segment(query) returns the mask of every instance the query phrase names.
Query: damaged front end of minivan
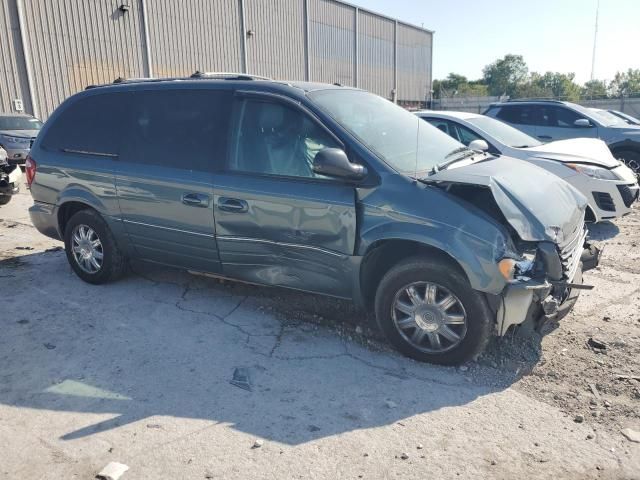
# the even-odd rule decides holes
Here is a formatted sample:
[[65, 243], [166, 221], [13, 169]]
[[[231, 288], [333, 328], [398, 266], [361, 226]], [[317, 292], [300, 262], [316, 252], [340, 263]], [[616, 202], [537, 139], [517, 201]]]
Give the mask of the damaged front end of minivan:
[[496, 315], [497, 331], [502, 337], [513, 325], [530, 324], [539, 330], [547, 320], [564, 318], [573, 307], [581, 290], [593, 288], [582, 283], [582, 272], [595, 268], [599, 264], [600, 249], [589, 242], [584, 219], [587, 201], [579, 192], [562, 180], [549, 174], [544, 184], [534, 185], [530, 180], [546, 174], [536, 167], [518, 164], [518, 175], [513, 175], [512, 160], [504, 157], [491, 161], [440, 171], [424, 180], [435, 185], [469, 204], [470, 208], [481, 211], [506, 228], [513, 242], [508, 250], [500, 254], [498, 268], [506, 283], [500, 295], [486, 294]]

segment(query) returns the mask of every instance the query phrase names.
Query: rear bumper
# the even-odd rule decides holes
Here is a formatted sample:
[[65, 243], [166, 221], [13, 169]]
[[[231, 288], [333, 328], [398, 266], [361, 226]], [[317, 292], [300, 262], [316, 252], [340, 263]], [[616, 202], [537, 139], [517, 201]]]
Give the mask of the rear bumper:
[[497, 316], [498, 335], [504, 336], [512, 325], [519, 325], [530, 320], [537, 324], [552, 319], [561, 319], [569, 313], [577, 300], [581, 289], [590, 287], [582, 287], [582, 273], [597, 267], [599, 263], [601, 252], [597, 247], [586, 242], [579, 267], [571, 282], [552, 282], [533, 279], [527, 281], [510, 284], [502, 295], [502, 301], [498, 309]]
[[62, 240], [60, 233], [58, 230], [57, 211], [57, 206], [39, 202], [34, 202], [33, 206], [29, 208], [30, 219], [37, 230], [44, 235], [57, 240]]

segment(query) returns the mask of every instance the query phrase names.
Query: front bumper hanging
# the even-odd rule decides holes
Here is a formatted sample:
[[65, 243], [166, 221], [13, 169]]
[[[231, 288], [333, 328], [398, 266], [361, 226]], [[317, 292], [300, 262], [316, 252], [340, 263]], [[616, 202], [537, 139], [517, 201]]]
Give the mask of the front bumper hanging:
[[510, 284], [502, 295], [497, 314], [498, 335], [503, 336], [512, 325], [519, 325], [527, 321], [534, 321], [538, 329], [547, 321], [556, 318], [561, 311], [570, 310], [575, 302], [581, 290], [589, 290], [594, 287], [582, 284], [582, 273], [597, 267], [601, 256], [601, 250], [596, 246], [586, 242], [581, 256], [580, 267], [571, 281], [556, 281], [531, 279]]

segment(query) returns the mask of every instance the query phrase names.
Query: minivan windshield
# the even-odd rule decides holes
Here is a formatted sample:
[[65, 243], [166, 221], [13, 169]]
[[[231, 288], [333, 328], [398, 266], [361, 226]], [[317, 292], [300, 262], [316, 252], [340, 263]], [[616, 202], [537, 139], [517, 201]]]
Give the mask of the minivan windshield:
[[363, 91], [337, 88], [312, 92], [308, 96], [318, 106], [390, 166], [399, 172], [412, 177], [421, 178], [438, 165], [452, 162], [461, 157], [469, 156], [472, 152], [465, 146], [408, 111], [387, 100], [373, 94]]
[[24, 116], [0, 116], [0, 131], [5, 130], [40, 130], [43, 124], [38, 120], [36, 118]]
[[470, 124], [474, 125], [503, 144], [515, 148], [522, 148], [533, 147], [543, 145], [540, 141], [511, 126], [493, 118], [484, 116], [480, 116], [466, 119]]

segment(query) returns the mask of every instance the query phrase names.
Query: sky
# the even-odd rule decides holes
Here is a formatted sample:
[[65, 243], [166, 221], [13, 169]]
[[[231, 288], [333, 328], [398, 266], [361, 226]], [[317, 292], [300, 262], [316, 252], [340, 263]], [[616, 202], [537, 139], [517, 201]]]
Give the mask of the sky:
[[[483, 67], [508, 53], [523, 55], [530, 71], [575, 73], [577, 82], [582, 83], [590, 79], [591, 73], [595, 19], [597, 0], [350, 0], [354, 4], [435, 31], [433, 53], [433, 79], [442, 79], [452, 72], [464, 75], [471, 79], [481, 78]], [[630, 68], [640, 69], [640, 0], [600, 0], [597, 45], [594, 78], [611, 80], [617, 71], [625, 71]]]

